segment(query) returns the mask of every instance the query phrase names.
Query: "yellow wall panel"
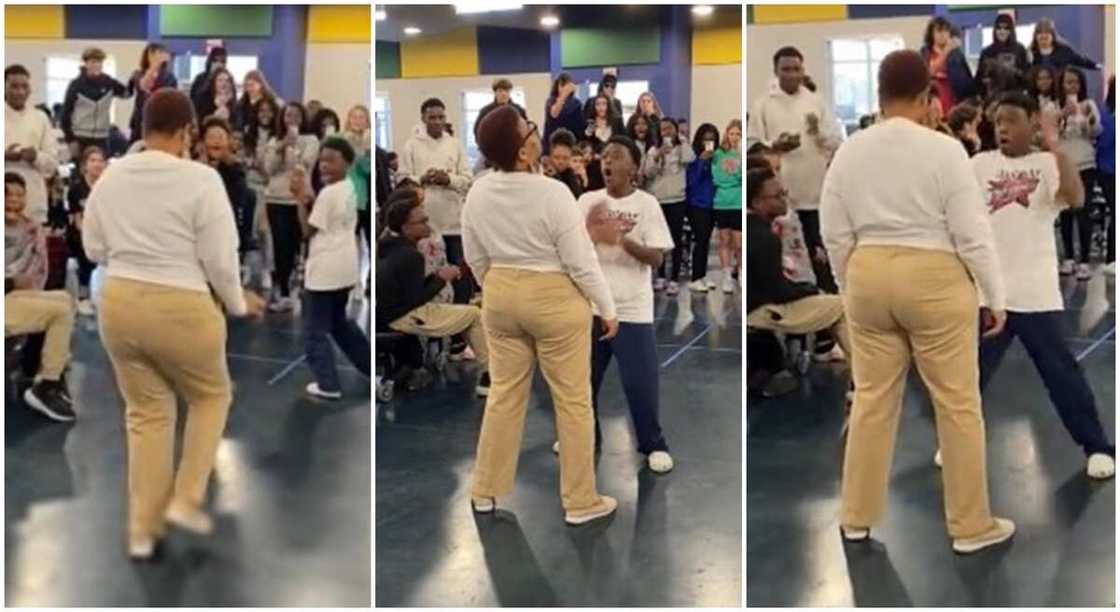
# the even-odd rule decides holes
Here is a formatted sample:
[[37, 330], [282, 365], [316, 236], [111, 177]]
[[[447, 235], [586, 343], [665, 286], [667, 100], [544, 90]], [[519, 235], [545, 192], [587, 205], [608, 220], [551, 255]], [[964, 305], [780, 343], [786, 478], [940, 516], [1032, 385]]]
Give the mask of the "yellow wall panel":
[[742, 63], [742, 31], [739, 26], [718, 28], [707, 28], [694, 30], [692, 37], [692, 63], [703, 65]]
[[20, 6], [8, 5], [5, 9], [5, 38], [14, 38], [60, 39], [65, 37], [65, 26], [64, 9], [62, 5], [47, 6], [25, 5]]
[[368, 43], [371, 39], [371, 19], [370, 6], [342, 5], [313, 5], [309, 7], [308, 22], [308, 42], [319, 43]]
[[474, 76], [479, 74], [479, 64], [476, 31], [474, 27], [463, 27], [438, 36], [426, 37], [414, 40], [402, 40], [400, 46], [401, 78], [423, 78], [465, 76]]
[[761, 5], [755, 4], [753, 8], [754, 24], [761, 24], [798, 23], [820, 21], [838, 21], [847, 19], [847, 6], [842, 4], [832, 5]]

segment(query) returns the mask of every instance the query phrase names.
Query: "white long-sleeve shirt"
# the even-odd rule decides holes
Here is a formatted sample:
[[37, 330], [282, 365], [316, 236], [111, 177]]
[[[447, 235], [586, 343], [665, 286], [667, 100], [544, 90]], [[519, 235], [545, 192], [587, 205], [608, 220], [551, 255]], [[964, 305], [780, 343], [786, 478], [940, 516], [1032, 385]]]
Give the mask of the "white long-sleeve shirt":
[[246, 313], [238, 256], [238, 236], [231, 205], [219, 174], [207, 165], [175, 157], [160, 151], [146, 151], [126, 156], [110, 164], [93, 188], [86, 204], [82, 232], [84, 248], [90, 260], [106, 267], [106, 275], [203, 292], [213, 290], [231, 315], [240, 316]]
[[5, 152], [12, 144], [22, 147], [33, 147], [37, 153], [35, 161], [29, 164], [23, 161], [4, 161], [5, 170], [21, 175], [26, 183], [26, 206], [24, 214], [40, 225], [46, 222], [48, 210], [48, 197], [45, 180], [54, 174], [58, 167], [58, 157], [56, 137], [46, 115], [40, 110], [28, 105], [17, 111], [5, 103], [5, 127], [4, 140]]
[[957, 140], [906, 119], [892, 118], [859, 132], [840, 147], [825, 177], [820, 210], [821, 233], [837, 283], [843, 292], [848, 259], [858, 246], [899, 246], [944, 251], [958, 254], [988, 299], [990, 308], [1003, 310], [1007, 301], [992, 229], [978, 184], [966, 153]]
[[431, 224], [435, 230], [444, 235], [457, 235], [461, 234], [460, 221], [464, 199], [471, 184], [471, 171], [467, 157], [458, 139], [445, 133], [438, 139], [434, 139], [423, 129], [419, 129], [407, 140], [399, 154], [399, 176], [406, 176], [419, 183], [422, 176], [429, 170], [434, 168], [447, 172], [450, 180], [449, 186], [426, 185], [424, 205], [429, 214]]
[[[791, 95], [782, 90], [776, 79], [771, 81], [767, 94], [756, 101], [752, 110], [746, 132], [747, 148], [758, 142], [771, 146], [783, 132], [801, 135], [800, 146], [795, 150], [782, 154], [781, 177], [796, 210], [818, 210], [821, 194], [821, 188], [832, 152], [839, 146], [843, 139], [839, 125], [827, 103], [817, 94], [802, 86], [796, 94]], [[809, 136], [806, 116], [813, 113], [818, 119], [819, 136]]]
[[474, 275], [482, 282], [490, 267], [566, 273], [606, 320], [617, 318], [616, 307], [586, 227], [585, 217], [567, 186], [559, 181], [540, 175], [523, 172], [493, 171], [476, 180], [468, 192], [462, 213], [462, 233], [464, 256]]

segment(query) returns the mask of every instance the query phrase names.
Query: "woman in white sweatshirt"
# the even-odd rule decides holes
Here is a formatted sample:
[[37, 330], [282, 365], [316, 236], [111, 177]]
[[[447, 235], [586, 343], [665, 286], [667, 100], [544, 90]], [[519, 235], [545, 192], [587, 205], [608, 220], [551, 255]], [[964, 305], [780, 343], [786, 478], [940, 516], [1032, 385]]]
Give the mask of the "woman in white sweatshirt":
[[[175, 89], [161, 89], [148, 98], [143, 115], [144, 151], [122, 158], [107, 168], [87, 199], [82, 231], [86, 255], [105, 269], [106, 277], [99, 310], [100, 334], [114, 368], [118, 388], [124, 398], [128, 453], [129, 555], [135, 558], [150, 558], [168, 523], [199, 533], [211, 533], [214, 524], [202, 506], [233, 394], [225, 356], [226, 322], [222, 309], [230, 316], [260, 316], [264, 302], [254, 294], [243, 291], [239, 278], [238, 239], [232, 209], [221, 179], [213, 168], [182, 158], [193, 111], [189, 98]], [[182, 396], [189, 408], [178, 471], [174, 467], [177, 396]]]
[[551, 389], [559, 441], [561, 496], [566, 522], [576, 526], [614, 513], [617, 501], [596, 491], [593, 446], [594, 417], [591, 402], [592, 301], [604, 322], [606, 339], [616, 336], [619, 326], [615, 304], [595, 253], [589, 230], [605, 241], [617, 244], [621, 238], [619, 223], [594, 216], [597, 222], [588, 224], [566, 185], [539, 173], [541, 142], [536, 125], [524, 120], [511, 105], [490, 112], [478, 126], [479, 147], [496, 170], [476, 180], [467, 195], [462, 216], [464, 252], [468, 264], [484, 287], [483, 319], [488, 341], [491, 384], [481, 430], [471, 493], [474, 512], [489, 513], [496, 509], [496, 498], [512, 492], [535, 363], [539, 362]]
[[269, 179], [265, 194], [268, 218], [274, 250], [273, 292], [268, 309], [273, 312], [290, 312], [296, 303], [291, 296], [291, 285], [303, 239], [295, 200], [291, 191], [293, 171], [300, 166], [309, 176], [319, 155], [319, 142], [312, 130], [304, 108], [299, 102], [289, 102], [284, 106], [266, 146], [264, 166]]

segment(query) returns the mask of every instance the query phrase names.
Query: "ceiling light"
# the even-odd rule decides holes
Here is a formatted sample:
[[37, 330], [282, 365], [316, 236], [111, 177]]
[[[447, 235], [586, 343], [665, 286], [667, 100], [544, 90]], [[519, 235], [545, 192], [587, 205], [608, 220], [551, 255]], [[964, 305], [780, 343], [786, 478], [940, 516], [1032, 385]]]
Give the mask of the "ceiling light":
[[552, 15], [548, 15], [541, 18], [540, 22], [541, 26], [548, 28], [553, 28], [559, 25], [560, 21], [558, 17]]
[[386, 19], [388, 14], [383, 10], [379, 9], [375, 11], [375, 17], [377, 21], [382, 21]]
[[403, 29], [404, 34], [411, 36], [414, 36], [419, 34], [423, 31], [419, 28], [414, 26], [408, 26]]
[[483, 2], [474, 1], [470, 2], [460, 2], [454, 3], [456, 14], [466, 14], [505, 11], [520, 10], [523, 5], [518, 3], [502, 2]]
[[692, 13], [697, 16], [701, 17], [705, 17], [709, 16], [714, 12], [714, 8], [710, 5], [697, 5], [692, 8]]

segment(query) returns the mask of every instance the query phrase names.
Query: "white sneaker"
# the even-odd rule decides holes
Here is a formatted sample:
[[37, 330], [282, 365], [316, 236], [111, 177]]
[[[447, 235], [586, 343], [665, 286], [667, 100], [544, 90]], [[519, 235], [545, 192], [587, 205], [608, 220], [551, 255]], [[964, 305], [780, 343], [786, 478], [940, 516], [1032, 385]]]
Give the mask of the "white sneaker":
[[939, 468], [943, 467], [942, 456], [941, 451], [942, 450], [938, 449], [935, 454], [933, 460], [935, 465]]
[[718, 288], [718, 284], [714, 281], [705, 279], [704, 281], [709, 291], [710, 290], [714, 290]]
[[994, 517], [995, 524], [986, 532], [976, 537], [964, 539], [954, 539], [952, 548], [956, 553], [966, 554], [977, 552], [983, 549], [1003, 542], [1011, 538], [1016, 530], [1015, 523], [1008, 519]]
[[665, 279], [661, 278], [656, 278], [653, 283], [653, 287], [655, 291], [661, 291], [665, 289], [666, 283]]
[[557, 440], [552, 446], [552, 452], [557, 455], [559, 455], [559, 451], [560, 447], [559, 445], [559, 441]]
[[495, 512], [496, 507], [496, 500], [493, 498], [487, 498], [471, 497], [471, 505], [474, 512], [482, 514]]
[[188, 531], [202, 535], [207, 535], [213, 532], [213, 522], [210, 516], [202, 510], [194, 509], [187, 509], [172, 503], [165, 513], [165, 519], [170, 523]]
[[592, 521], [609, 516], [614, 513], [618, 505], [617, 499], [604, 495], [600, 495], [600, 500], [605, 504], [603, 509], [586, 514], [574, 515], [570, 513], [565, 513], [565, 522], [569, 525], [575, 526], [585, 524]]
[[1105, 274], [1111, 276], [1115, 276], [1116, 272], [1116, 266], [1115, 262], [1106, 263], [1102, 268]]
[[77, 306], [77, 313], [81, 316], [95, 316], [95, 309], [91, 300], [87, 298], [78, 301]]
[[648, 465], [651, 471], [661, 474], [666, 473], [672, 470], [674, 466], [674, 461], [668, 452], [662, 451], [655, 451], [647, 457]]
[[1074, 273], [1075, 269], [1075, 264], [1074, 260], [1068, 259], [1070, 260], [1063, 260], [1060, 266], [1059, 270], [1061, 275], [1070, 275]]
[[143, 539], [134, 540], [129, 543], [128, 554], [131, 559], [138, 560], [146, 560], [151, 558], [154, 554], [156, 541], [152, 538], [141, 538]]
[[268, 305], [268, 311], [275, 313], [284, 313], [291, 312], [294, 308], [294, 299], [290, 297], [279, 297]]
[[674, 296], [679, 294], [679, 284], [674, 281], [670, 281], [667, 286], [666, 293], [667, 296]]
[[1077, 265], [1076, 276], [1078, 280], [1088, 280], [1091, 278], [1092, 274], [1089, 264], [1082, 263]]
[[858, 542], [870, 539], [870, 528], [865, 528], [849, 527], [841, 525], [841, 532], [844, 540], [850, 542]]
[[688, 290], [693, 293], [704, 293], [709, 290], [709, 286], [703, 279], [699, 279], [691, 282], [687, 285]]
[[1102, 453], [1094, 453], [1088, 459], [1086, 472], [1089, 477], [1095, 479], [1107, 479], [1115, 476], [1115, 460], [1111, 457]]
[[320, 388], [317, 382], [312, 382], [307, 385], [305, 389], [308, 395], [317, 398], [328, 400], [338, 400], [342, 398], [342, 394], [341, 391], [325, 391]]
[[266, 270], [262, 271], [261, 286], [262, 290], [267, 293], [272, 290], [272, 285], [271, 274]]
[[722, 288], [724, 293], [729, 294], [733, 294], [736, 288], [736, 284], [735, 280], [730, 273], [726, 273], [723, 279]]

